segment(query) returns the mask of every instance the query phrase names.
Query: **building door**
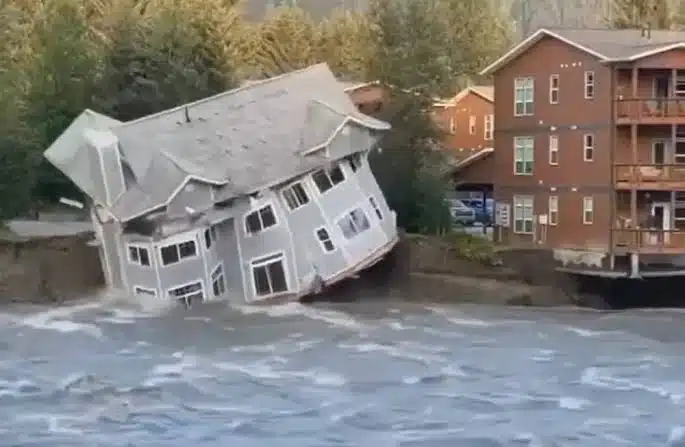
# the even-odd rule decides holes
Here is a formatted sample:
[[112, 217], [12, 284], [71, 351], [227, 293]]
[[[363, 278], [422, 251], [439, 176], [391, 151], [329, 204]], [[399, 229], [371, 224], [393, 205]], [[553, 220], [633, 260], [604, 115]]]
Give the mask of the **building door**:
[[651, 227], [657, 230], [662, 230], [666, 232], [662, 233], [660, 232], [656, 234], [658, 242], [669, 243], [669, 235], [668, 231], [671, 230], [671, 214], [670, 203], [660, 202], [656, 202], [652, 204], [651, 214], [652, 222]]
[[654, 78], [653, 93], [655, 98], [665, 98], [669, 96], [670, 84], [670, 77], [666, 76], [661, 76], [663, 77], [658, 77]]
[[662, 165], [666, 163], [666, 142], [662, 140], [654, 140], [652, 148], [652, 163], [655, 165]]

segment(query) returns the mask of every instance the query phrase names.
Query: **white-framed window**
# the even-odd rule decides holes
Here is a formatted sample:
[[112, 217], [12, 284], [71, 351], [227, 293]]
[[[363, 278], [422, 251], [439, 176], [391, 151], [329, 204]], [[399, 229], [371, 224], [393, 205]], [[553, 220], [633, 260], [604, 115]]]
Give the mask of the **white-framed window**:
[[300, 207], [305, 205], [309, 202], [309, 198], [303, 183], [298, 182], [291, 185], [283, 190], [283, 196], [290, 210], [294, 210]]
[[514, 137], [514, 171], [515, 175], [533, 175], [534, 159], [534, 137]]
[[222, 263], [221, 263], [215, 267], [210, 276], [212, 287], [213, 296], [218, 297], [222, 295], [226, 292], [226, 288], [225, 277]]
[[584, 161], [589, 162], [594, 160], [595, 141], [594, 134], [585, 134], [583, 137], [583, 157]]
[[348, 159], [352, 172], [355, 172], [361, 168], [363, 164], [363, 161], [361, 153], [356, 153], [352, 155], [351, 155]]
[[338, 164], [327, 170], [321, 170], [314, 172], [311, 176], [314, 183], [322, 194], [334, 187], [336, 185], [342, 183], [345, 179], [344, 173]]
[[278, 223], [272, 205], [269, 204], [247, 214], [245, 218], [245, 225], [246, 233], [251, 234], [255, 234], [265, 230], [274, 226]]
[[513, 209], [514, 229], [514, 233], [521, 234], [533, 234], [534, 208], [534, 196], [513, 196]]
[[585, 71], [584, 76], [584, 99], [593, 99], [595, 92], [595, 75], [594, 71]]
[[494, 127], [494, 116], [493, 114], [489, 114], [484, 116], [484, 139], [487, 140], [491, 140], [493, 139]]
[[206, 249], [210, 249], [217, 239], [217, 230], [216, 225], [212, 225], [204, 231], [203, 235]]
[[373, 196], [369, 196], [369, 202], [374, 210], [374, 211], [377, 216], [379, 220], [383, 220], [383, 215], [378, 204], [376, 200]]
[[142, 266], [151, 266], [149, 253], [148, 248], [136, 245], [130, 244], [128, 246], [128, 252], [129, 262], [133, 264], [141, 265]]
[[449, 131], [451, 134], [455, 134], [456, 132], [456, 121], [454, 117], [452, 115], [449, 119]]
[[549, 135], [549, 165], [559, 165], [559, 140], [557, 135]]
[[251, 261], [253, 283], [255, 296], [264, 297], [288, 291], [287, 279], [285, 270], [283, 253], [279, 253]]
[[515, 92], [514, 99], [515, 102], [514, 107], [514, 116], [530, 116], [534, 114], [534, 78], [530, 77], [524, 77], [514, 79], [514, 88]]
[[592, 196], [583, 197], [583, 224], [588, 225], [593, 224], [594, 218], [594, 200]]
[[357, 208], [348, 212], [342, 217], [338, 219], [337, 223], [346, 239], [351, 239], [370, 228], [370, 223], [364, 211], [360, 208]]
[[156, 297], [157, 295], [157, 290], [152, 288], [149, 288], [141, 286], [135, 286], [134, 289], [134, 294], [139, 295], [149, 296]]
[[476, 133], [476, 116], [469, 116], [469, 131], [470, 135], [475, 135]]
[[549, 100], [550, 104], [559, 104], [559, 85], [560, 79], [558, 74], [551, 74], [549, 80]]
[[317, 238], [317, 239], [321, 245], [322, 249], [326, 252], [331, 252], [335, 250], [335, 246], [331, 238], [327, 229], [323, 227], [316, 229], [315, 233]]
[[191, 239], [183, 242], [168, 245], [160, 247], [160, 256], [164, 266], [177, 263], [184, 259], [191, 258], [198, 255], [195, 240]]
[[548, 224], [551, 226], [557, 226], [559, 219], [559, 201], [558, 196], [554, 195], [550, 195], [548, 202]]
[[170, 298], [183, 301], [187, 304], [189, 304], [193, 301], [200, 301], [204, 300], [204, 290], [203, 286], [202, 281], [197, 281], [178, 286], [168, 290], [168, 294]]

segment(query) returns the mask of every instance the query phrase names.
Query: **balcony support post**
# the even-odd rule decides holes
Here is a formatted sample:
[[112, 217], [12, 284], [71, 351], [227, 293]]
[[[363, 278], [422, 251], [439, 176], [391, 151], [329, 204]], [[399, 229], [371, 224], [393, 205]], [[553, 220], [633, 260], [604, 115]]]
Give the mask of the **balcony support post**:
[[677, 125], [672, 123], [671, 128], [671, 139], [668, 149], [667, 147], [667, 152], [666, 156], [667, 164], [675, 164], [675, 152], [677, 133]]
[[639, 259], [639, 254], [637, 253], [631, 253], [630, 256], [630, 268], [629, 277], [634, 279], [636, 278], [640, 278]]
[[640, 167], [637, 167], [638, 161], [638, 147], [637, 124], [631, 124], [631, 144], [632, 160], [631, 164], [633, 165], [631, 169], [632, 185], [630, 192], [631, 222], [633, 228], [637, 228], [638, 224], [637, 219], [638, 214], [637, 209], [637, 193], [636, 186], [639, 180], [638, 171]]
[[638, 95], [638, 68], [635, 66], [633, 66], [631, 72], [631, 97], [632, 99], [631, 104], [632, 114], [634, 114], [631, 119], [639, 119], [641, 112], [641, 102], [637, 101]]

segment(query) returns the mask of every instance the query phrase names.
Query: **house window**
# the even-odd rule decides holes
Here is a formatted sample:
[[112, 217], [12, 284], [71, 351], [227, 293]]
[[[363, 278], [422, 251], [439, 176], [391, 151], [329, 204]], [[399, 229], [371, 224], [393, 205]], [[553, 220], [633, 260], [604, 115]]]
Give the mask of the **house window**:
[[549, 135], [549, 165], [558, 165], [559, 161], [558, 135]]
[[160, 248], [160, 253], [163, 265], [168, 265], [177, 263], [184, 259], [193, 257], [197, 255], [197, 248], [194, 240], [189, 240], [181, 243], [164, 246]]
[[360, 207], [349, 212], [339, 220], [337, 223], [346, 239], [351, 239], [370, 228], [370, 224], [366, 215]]
[[362, 167], [362, 157], [360, 153], [356, 153], [349, 157], [349, 163], [352, 170], [352, 172], [356, 172], [358, 170]]
[[456, 121], [454, 117], [450, 117], [449, 120], [449, 131], [451, 134], [455, 134], [456, 132]]
[[217, 231], [216, 226], [211, 226], [211, 227], [205, 230], [204, 233], [204, 237], [205, 245], [207, 249], [210, 249], [211, 247], [217, 239]]
[[470, 135], [475, 135], [476, 133], [476, 116], [470, 116], [469, 119], [469, 131]]
[[550, 104], [559, 104], [559, 74], [554, 74], [550, 75], [549, 84], [549, 100]]
[[594, 136], [593, 134], [586, 134], [583, 139], [584, 143], [584, 148], [583, 153], [584, 161], [594, 161], [594, 151], [595, 147]]
[[282, 253], [276, 255], [270, 256], [252, 262], [253, 283], [256, 296], [263, 297], [274, 294], [286, 292], [288, 289], [284, 265], [284, 259]]
[[345, 179], [344, 175], [339, 165], [337, 165], [332, 168], [328, 170], [319, 170], [312, 174], [312, 179], [321, 193], [324, 193], [332, 188], [336, 185], [343, 182]]
[[226, 291], [225, 277], [222, 264], [219, 264], [212, 272], [210, 276], [212, 285], [213, 296], [218, 297], [224, 294]]
[[283, 195], [288, 206], [290, 210], [294, 210], [302, 206], [303, 206], [309, 202], [309, 198], [303, 185], [300, 181], [286, 188], [283, 192]]
[[514, 173], [517, 175], [532, 175], [534, 162], [534, 141], [533, 137], [514, 137]]
[[534, 79], [529, 77], [527, 78], [516, 78], [514, 82], [515, 94], [515, 105], [514, 116], [529, 116], [533, 115], [534, 109]]
[[595, 76], [593, 71], [586, 71], [584, 74], [584, 95], [585, 99], [593, 99], [595, 91]]
[[183, 300], [186, 304], [190, 304], [193, 301], [200, 300], [204, 300], [204, 293], [203, 286], [201, 281], [191, 283], [168, 290], [169, 297], [179, 300]]
[[383, 220], [383, 215], [374, 197], [369, 197], [369, 201], [377, 216], [379, 220]]
[[254, 234], [267, 229], [276, 225], [277, 221], [274, 211], [271, 205], [267, 205], [248, 214], [245, 218], [246, 233], [250, 234]]
[[493, 138], [494, 124], [494, 115], [490, 114], [489, 115], [485, 115], [484, 120], [484, 139], [487, 140], [492, 140]]
[[130, 263], [139, 265], [144, 266], [150, 266], [150, 260], [149, 253], [147, 248], [133, 245], [129, 245], [128, 249], [129, 255], [129, 259]]
[[316, 236], [322, 247], [325, 252], [331, 252], [335, 250], [335, 247], [326, 228], [320, 228], [316, 230]]
[[589, 225], [593, 224], [594, 216], [594, 202], [593, 197], [583, 197], [583, 224]]
[[533, 222], [534, 198], [531, 196], [514, 196], [513, 200], [514, 208], [513, 212], [514, 220], [514, 233], [521, 234], [533, 234]]
[[558, 223], [559, 213], [558, 204], [559, 206], [558, 200], [558, 196], [549, 196], [548, 209], [548, 224], [551, 226], [556, 226]]
[[134, 294], [139, 295], [151, 296], [156, 297], [158, 292], [154, 289], [144, 287], [140, 286], [135, 286], [134, 289]]

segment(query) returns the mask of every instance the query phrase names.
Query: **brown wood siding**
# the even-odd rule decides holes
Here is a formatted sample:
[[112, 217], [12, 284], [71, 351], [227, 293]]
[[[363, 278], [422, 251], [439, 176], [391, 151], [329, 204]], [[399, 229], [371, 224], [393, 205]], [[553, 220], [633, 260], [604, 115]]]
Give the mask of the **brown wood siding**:
[[668, 51], [641, 59], [635, 62], [635, 66], [642, 68], [652, 68], [675, 69], [685, 69], [685, 50], [681, 49], [673, 49], [675, 50]]
[[[457, 151], [464, 148], [471, 149], [479, 149], [493, 146], [493, 140], [485, 140], [485, 124], [486, 116], [494, 114], [494, 107], [492, 103], [479, 95], [470, 92], [454, 105], [443, 107], [434, 107], [434, 113], [437, 121], [441, 128], [446, 132], [443, 138], [443, 144], [445, 148]], [[472, 135], [470, 132], [470, 116], [474, 116], [476, 121], [475, 131]], [[455, 132], [450, 134], [450, 119], [453, 119], [456, 126]]]

